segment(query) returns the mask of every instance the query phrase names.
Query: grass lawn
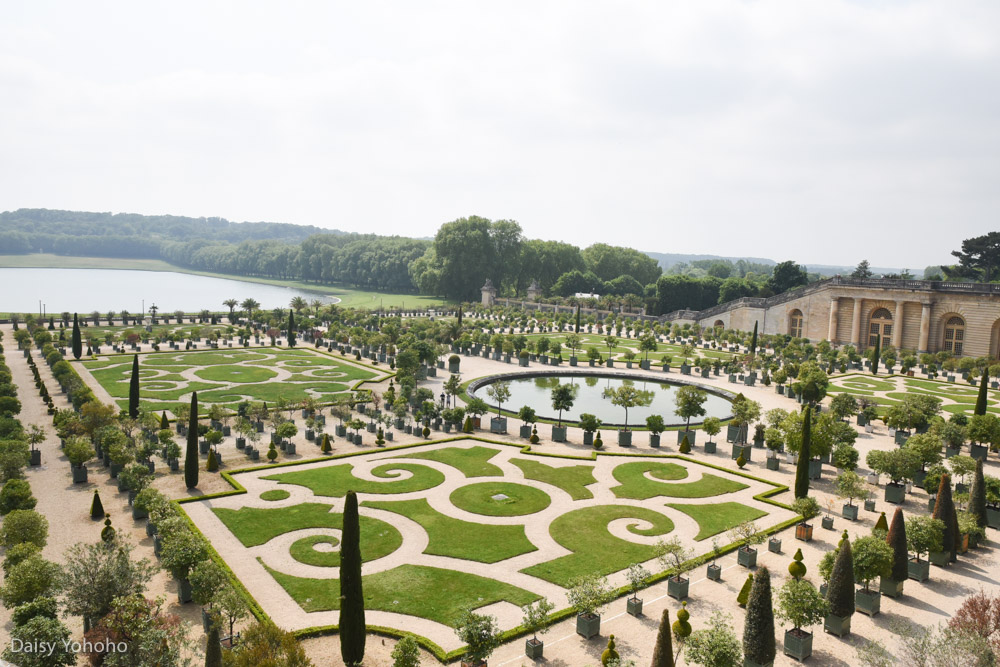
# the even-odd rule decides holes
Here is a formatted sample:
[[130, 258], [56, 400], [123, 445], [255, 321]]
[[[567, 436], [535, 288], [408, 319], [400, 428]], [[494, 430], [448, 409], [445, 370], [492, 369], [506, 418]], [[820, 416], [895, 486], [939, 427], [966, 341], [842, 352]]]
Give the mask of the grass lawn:
[[424, 553], [486, 563], [493, 563], [537, 550], [527, 538], [522, 525], [489, 525], [463, 521], [449, 517], [433, 509], [425, 498], [405, 501], [366, 501], [361, 505], [395, 513], [408, 518], [420, 524], [428, 534], [429, 540], [428, 546]]
[[336, 537], [325, 535], [317, 535], [299, 539], [290, 546], [290, 554], [295, 560], [308, 565], [323, 567], [340, 567], [340, 550], [330, 551], [322, 551], [315, 549], [315, 546], [321, 544], [339, 548], [340, 542]]
[[[423, 465], [402, 463], [392, 463], [374, 467], [371, 472], [373, 476], [392, 481], [380, 482], [358, 479], [350, 472], [354, 469], [352, 464], [313, 467], [303, 470], [275, 474], [262, 478], [285, 484], [293, 484], [307, 487], [316, 495], [335, 497], [343, 497], [349, 489], [358, 493], [379, 494], [394, 494], [421, 491], [435, 487], [444, 482], [445, 476], [438, 471]], [[405, 479], [392, 479], [401, 477], [401, 471], [409, 471], [413, 475]]]
[[[747, 485], [711, 474], [704, 474], [701, 480], [694, 482], [670, 484], [660, 484], [655, 496], [682, 498], [703, 498], [736, 492], [748, 487]], [[619, 486], [612, 489], [616, 497], [631, 498], [625, 492], [625, 487]], [[647, 492], [652, 492], [654, 488], [649, 488]], [[656, 483], [650, 482], [651, 485]]]
[[678, 464], [653, 461], [637, 461], [618, 465], [612, 472], [613, 476], [621, 485], [611, 488], [617, 497], [643, 500], [658, 496], [663, 494], [664, 485], [658, 482], [652, 481], [649, 477], [665, 481], [673, 481], [688, 477], [688, 470], [683, 466]]
[[656, 556], [656, 546], [636, 544], [615, 537], [608, 532], [607, 527], [610, 522], [617, 519], [631, 519], [647, 521], [652, 525], [650, 529], [640, 529], [630, 525], [628, 531], [637, 535], [665, 536], [674, 529], [674, 524], [667, 516], [645, 508], [627, 506], [604, 505], [573, 510], [555, 519], [550, 526], [550, 533], [555, 541], [574, 553], [526, 568], [522, 572], [567, 588], [571, 587], [574, 579], [593, 573], [605, 575], [624, 569], [632, 563], [646, 561]]
[[667, 506], [682, 512], [694, 519], [699, 524], [699, 532], [695, 538], [696, 542], [723, 532], [745, 521], [751, 521], [767, 515], [766, 512], [735, 502], [726, 502], [724, 503], [691, 505], [681, 504], [667, 504]]
[[288, 491], [277, 489], [275, 490], [269, 490], [260, 494], [260, 499], [267, 501], [278, 501], [286, 499], [291, 495]]
[[[318, 503], [305, 503], [285, 508], [260, 508], [244, 507], [238, 510], [222, 508], [213, 508], [213, 512], [246, 547], [257, 546], [285, 533], [307, 528], [332, 528], [338, 530], [342, 528], [343, 514], [330, 512], [332, 506]], [[396, 528], [381, 520], [360, 515], [360, 528], [363, 560], [374, 560], [393, 552], [402, 545], [402, 536]]]
[[[396, 568], [362, 577], [366, 609], [400, 613], [427, 619], [453, 627], [461, 614], [465, 609], [475, 609], [504, 600], [520, 607], [541, 597], [534, 593], [499, 581], [458, 571], [415, 565], [403, 565]], [[302, 578], [289, 575], [267, 568], [275, 579], [306, 612], [333, 610], [340, 609], [339, 580]]]
[[594, 467], [589, 465], [580, 465], [564, 467], [554, 467], [532, 460], [511, 458], [510, 462], [522, 470], [525, 478], [550, 484], [563, 490], [569, 494], [573, 500], [581, 500], [593, 498], [593, 493], [585, 487], [598, 482], [593, 474]]
[[392, 457], [435, 461], [452, 466], [463, 473], [467, 477], [481, 477], [504, 476], [501, 468], [487, 462], [498, 454], [499, 450], [489, 447], [475, 446], [470, 448], [452, 447], [438, 449], [418, 453]]
[[[449, 499], [453, 505], [465, 511], [488, 516], [500, 516], [504, 517], [529, 515], [543, 510], [551, 504], [551, 498], [541, 490], [520, 484], [505, 482], [485, 482], [461, 487], [452, 492]], [[504, 495], [506, 498], [494, 499], [494, 496]]]

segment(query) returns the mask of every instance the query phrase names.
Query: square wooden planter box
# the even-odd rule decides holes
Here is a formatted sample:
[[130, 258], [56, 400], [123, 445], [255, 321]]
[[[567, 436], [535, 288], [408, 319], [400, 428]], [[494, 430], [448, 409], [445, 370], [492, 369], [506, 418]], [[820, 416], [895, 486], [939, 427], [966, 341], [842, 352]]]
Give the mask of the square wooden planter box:
[[780, 470], [780, 459], [776, 458], [766, 458], [766, 468], [769, 470], [776, 471]]
[[586, 639], [590, 639], [600, 634], [600, 627], [601, 617], [597, 614], [578, 614], [576, 620], [576, 632]]
[[829, 613], [825, 618], [824, 623], [824, 630], [829, 633], [841, 637], [845, 636], [850, 633], [852, 615], [848, 615], [844, 617], [835, 616]]
[[642, 615], [643, 601], [638, 598], [632, 597], [627, 599], [627, 614], [637, 617]]
[[768, 548], [769, 552], [776, 553], [781, 553], [781, 548], [782, 542], [780, 539], [771, 537], [768, 542]]
[[834, 518], [830, 516], [826, 516], [822, 518], [821, 523], [823, 528], [831, 531], [834, 527]]
[[680, 600], [688, 597], [689, 586], [690, 582], [688, 578], [682, 578], [679, 580], [675, 577], [670, 577], [668, 580], [668, 595], [676, 599]]
[[795, 535], [796, 539], [803, 541], [811, 541], [813, 536], [813, 526], [808, 523], [800, 523], [796, 525]]
[[928, 557], [930, 563], [936, 566], [943, 567], [949, 563], [950, 557], [950, 552], [940, 551], [942, 552], [929, 552]]
[[871, 617], [880, 613], [880, 608], [881, 594], [877, 591], [866, 591], [863, 589], [858, 589], [855, 594], [856, 610], [866, 614]]
[[713, 581], [721, 581], [721, 576], [722, 570], [721, 566], [715, 564], [710, 564], [707, 569], [707, 578]]
[[552, 426], [551, 433], [551, 439], [555, 442], [565, 442], [566, 440], [567, 427]]
[[859, 507], [851, 504], [847, 504], [842, 507], [842, 517], [848, 519], [852, 521], [857, 521]]
[[530, 639], [525, 642], [525, 656], [533, 660], [536, 660], [543, 657], [544, 642], [540, 640]]
[[756, 566], [757, 556], [757, 549], [747, 549], [746, 547], [742, 547], [737, 550], [737, 556], [738, 564], [744, 567], [749, 568]]
[[865, 500], [864, 506], [866, 511], [870, 511], [872, 512], [876, 511], [876, 502], [874, 499]]
[[904, 503], [905, 497], [905, 486], [889, 483], [885, 488], [884, 497], [885, 501], [896, 504]]
[[897, 598], [902, 597], [905, 581], [896, 581], [888, 577], [881, 577], [879, 589], [880, 593], [891, 598]]
[[[717, 443], [710, 441], [705, 443], [704, 450], [706, 454], [712, 454], [716, 453], [717, 449]], [[997, 511], [998, 516], [1000, 516], [1000, 510]]]
[[800, 661], [804, 660], [810, 657], [812, 653], [813, 636], [812, 633], [794, 630], [786, 630], [783, 643], [784, 649], [784, 654], [792, 657]]

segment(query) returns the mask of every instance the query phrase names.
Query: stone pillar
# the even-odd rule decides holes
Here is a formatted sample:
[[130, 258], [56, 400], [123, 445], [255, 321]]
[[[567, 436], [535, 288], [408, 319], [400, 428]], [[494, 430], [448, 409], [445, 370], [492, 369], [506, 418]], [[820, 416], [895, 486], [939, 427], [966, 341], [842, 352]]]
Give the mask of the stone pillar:
[[904, 301], [901, 300], [896, 302], [895, 314], [895, 318], [891, 340], [892, 346], [898, 351], [902, 345], [902, 339], [904, 319]]
[[922, 310], [919, 341], [918, 352], [923, 353], [929, 352], [929, 339], [930, 319], [931, 303], [922, 303]]
[[861, 333], [860, 329], [861, 325], [861, 314], [863, 299], [855, 298], [853, 311], [851, 335], [851, 343], [860, 349], [861, 337]]
[[836, 343], [838, 324], [839, 298], [832, 298], [830, 304], [829, 326], [828, 341], [832, 343]]

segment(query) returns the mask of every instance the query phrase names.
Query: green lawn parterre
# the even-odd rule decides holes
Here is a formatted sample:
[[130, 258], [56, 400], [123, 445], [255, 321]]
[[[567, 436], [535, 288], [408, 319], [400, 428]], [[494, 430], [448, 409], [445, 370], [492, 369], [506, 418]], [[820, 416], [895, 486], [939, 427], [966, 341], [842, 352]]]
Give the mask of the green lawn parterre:
[[[330, 402], [360, 382], [382, 377], [379, 372], [320, 352], [304, 349], [269, 348], [261, 350], [242, 350], [176, 351], [139, 354], [140, 368], [140, 400], [143, 408], [155, 411], [171, 410], [180, 402], [187, 402], [194, 391], [198, 391], [200, 407], [207, 409], [210, 404], [221, 404], [232, 410], [240, 401], [266, 401], [272, 403], [281, 397], [291, 402], [299, 402], [310, 396], [324, 403]], [[113, 356], [81, 361], [94, 378], [122, 407], [126, 407], [132, 366], [132, 355]]]
[[[749, 486], [718, 470], [706, 475], [696, 461], [675, 456], [657, 457], [600, 455], [586, 463], [556, 456], [502, 456], [504, 449], [495, 445], [456, 441], [444, 446], [420, 446], [364, 455], [364, 467], [377, 482], [355, 476], [356, 462], [317, 462], [281, 468], [258, 479], [277, 485], [258, 496], [263, 499], [287, 499], [283, 485], [301, 485], [319, 497], [342, 498], [350, 488], [360, 495], [363, 559], [371, 564], [403, 547], [403, 532], [392, 525], [394, 515], [421, 526], [427, 541], [421, 555], [496, 565], [496, 579], [417, 560], [365, 575], [366, 608], [412, 615], [452, 626], [462, 608], [477, 608], [502, 600], [521, 605], [539, 597], [531, 586], [513, 585], [502, 574], [514, 570], [504, 564], [514, 558], [529, 558], [518, 572], [566, 588], [582, 575], [619, 573], [633, 563], [649, 561], [658, 554], [654, 538], [666, 538], [676, 530], [671, 514], [691, 516], [698, 525], [698, 534], [686, 536], [691, 544], [725, 531], [744, 520], [766, 518], [768, 511], [736, 500], [698, 505], [665, 502], [670, 498], [698, 498], [737, 493]], [[213, 508], [213, 512], [246, 548], [261, 545], [285, 533], [310, 528], [339, 530], [343, 518], [324, 502], [306, 502], [288, 507]], [[336, 578], [297, 577], [265, 565], [265, 569], [306, 612], [339, 609], [339, 589]], [[288, 548], [292, 558], [309, 566], [339, 567], [339, 532], [297, 538]], [[541, 553], [531, 537], [541, 515], [550, 538], [569, 553]], [[531, 483], [540, 482], [565, 492], [572, 499], [566, 509], [551, 515], [553, 497]], [[630, 504], [593, 504], [594, 494], [601, 487]], [[447, 505], [482, 517], [482, 521], [458, 519], [445, 513]], [[448, 479], [460, 481], [446, 496], [425, 497]], [[453, 469], [447, 475], [429, 465], [430, 461]]]

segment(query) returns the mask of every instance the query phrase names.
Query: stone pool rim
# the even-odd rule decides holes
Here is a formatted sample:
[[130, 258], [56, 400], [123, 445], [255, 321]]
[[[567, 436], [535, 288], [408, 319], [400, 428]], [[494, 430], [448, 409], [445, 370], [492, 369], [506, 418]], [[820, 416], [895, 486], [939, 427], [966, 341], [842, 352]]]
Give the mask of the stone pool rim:
[[[568, 369], [551, 369], [520, 372], [497, 373], [473, 379], [466, 384], [465, 393], [466, 398], [472, 398], [479, 389], [498, 381], [526, 379], [536, 377], [558, 377], [571, 376], [622, 379], [680, 386], [694, 386], [708, 393], [729, 401], [730, 406], [738, 395], [728, 390], [705, 385], [695, 381], [681, 378], [666, 378], [640, 374], [609, 371], [574, 370]], [[672, 411], [668, 414], [662, 414], [666, 431], [684, 429], [685, 421], [671, 422], [670, 418], [677, 418]], [[558, 418], [538, 415], [537, 423], [558, 423]], [[644, 421], [629, 424], [628, 430], [647, 430]], [[606, 427], [620, 429], [625, 427], [624, 423], [602, 422], [602, 429]], [[480, 396], [492, 409], [483, 418], [496, 416], [492, 411], [497, 407], [484, 396]], [[579, 421], [562, 419], [563, 426], [579, 427]], [[517, 412], [503, 409], [502, 416], [517, 418]], [[731, 413], [719, 419], [724, 425], [735, 416]], [[691, 430], [702, 425], [703, 421], [692, 421], [690, 425]]]

